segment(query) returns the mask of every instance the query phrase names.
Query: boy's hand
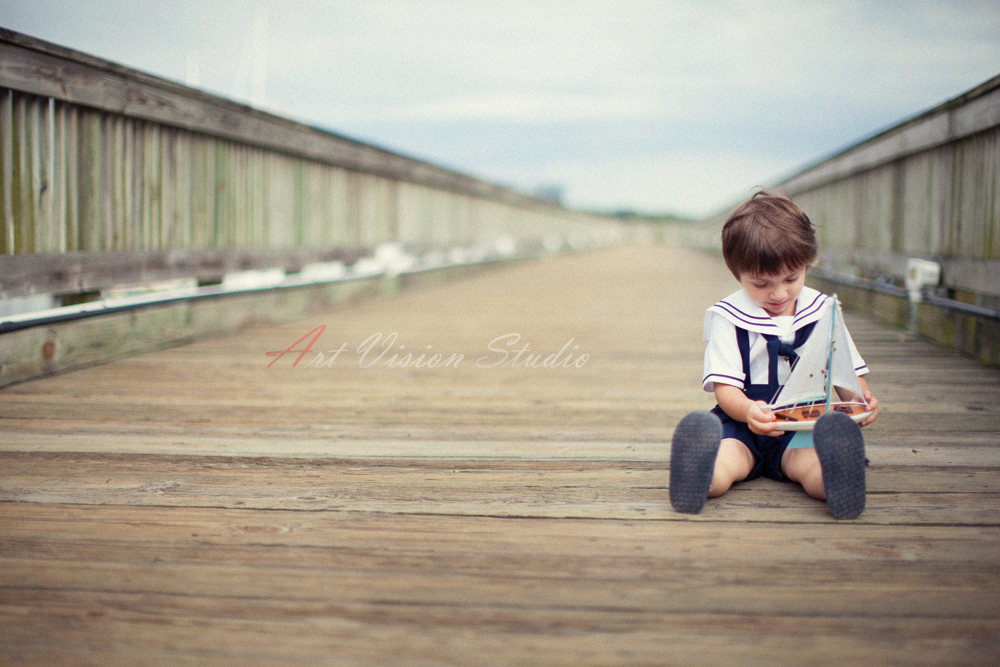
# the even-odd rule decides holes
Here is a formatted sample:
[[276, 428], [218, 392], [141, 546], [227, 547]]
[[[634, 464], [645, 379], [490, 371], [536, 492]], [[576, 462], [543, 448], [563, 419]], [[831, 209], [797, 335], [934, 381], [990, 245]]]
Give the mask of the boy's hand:
[[746, 422], [752, 432], [762, 435], [775, 436], [782, 436], [784, 432], [776, 429], [776, 419], [771, 409], [766, 407], [766, 403], [762, 401], [751, 402], [748, 405], [746, 418]]
[[864, 391], [864, 396], [865, 402], [868, 404], [868, 408], [873, 411], [871, 415], [861, 422], [859, 424], [860, 427], [864, 427], [874, 422], [878, 416], [878, 400], [874, 397], [870, 391]]

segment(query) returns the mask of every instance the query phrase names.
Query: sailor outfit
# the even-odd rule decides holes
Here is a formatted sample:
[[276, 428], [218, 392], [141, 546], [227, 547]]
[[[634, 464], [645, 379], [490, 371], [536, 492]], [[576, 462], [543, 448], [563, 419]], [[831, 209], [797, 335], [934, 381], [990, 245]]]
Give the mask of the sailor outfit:
[[[745, 290], [741, 290], [716, 303], [705, 312], [704, 339], [707, 343], [704, 362], [703, 389], [712, 392], [716, 383], [739, 387], [752, 400], [770, 402], [790, 374], [791, 364], [797, 357], [794, 350], [806, 342], [821, 314], [822, 307], [829, 297], [809, 287], [803, 287], [796, 302], [795, 315], [774, 317], [752, 302]], [[789, 482], [781, 470], [781, 457], [795, 434], [791, 432], [775, 437], [753, 434], [746, 423], [733, 419], [718, 406], [712, 410], [723, 422], [723, 438], [736, 438], [745, 444], [755, 457], [755, 465], [747, 480], [762, 476]], [[853, 367], [859, 376], [867, 374], [868, 369], [848, 333], [848, 341]]]

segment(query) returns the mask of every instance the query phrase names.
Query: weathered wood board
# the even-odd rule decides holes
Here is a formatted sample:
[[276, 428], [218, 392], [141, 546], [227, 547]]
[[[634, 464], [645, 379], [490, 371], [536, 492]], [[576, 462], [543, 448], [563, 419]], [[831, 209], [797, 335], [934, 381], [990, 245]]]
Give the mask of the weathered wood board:
[[[675, 423], [689, 410], [712, 406], [700, 388], [703, 309], [738, 286], [716, 257], [662, 246], [615, 249], [555, 258], [338, 309], [291, 325], [259, 327], [0, 390], [0, 664], [77, 665], [989, 665], [1000, 660], [1000, 372], [853, 316], [849, 322], [883, 407], [878, 422], [867, 429], [869, 506], [857, 521], [835, 522], [822, 504], [795, 487], [763, 479], [739, 485], [694, 517], [673, 513], [668, 502], [669, 440]], [[539, 367], [486, 367], [502, 357], [498, 336], [521, 334], [510, 354], [527, 344]], [[580, 367], [540, 365], [570, 341], [558, 359], [590, 355]], [[424, 366], [401, 367], [405, 353], [424, 354]], [[383, 335], [365, 356], [359, 350], [375, 334]], [[387, 335], [398, 334], [377, 363]], [[325, 326], [308, 353], [309, 334]]]

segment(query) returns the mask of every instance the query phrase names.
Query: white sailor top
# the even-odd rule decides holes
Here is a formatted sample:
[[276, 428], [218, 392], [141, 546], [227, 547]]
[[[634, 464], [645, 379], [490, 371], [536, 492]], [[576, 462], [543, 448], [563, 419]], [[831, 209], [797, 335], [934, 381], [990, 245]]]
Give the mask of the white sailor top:
[[[704, 359], [703, 390], [713, 393], [715, 383], [730, 385], [743, 389], [748, 385], [783, 385], [792, 369], [787, 358], [769, 352], [766, 336], [772, 338], [776, 336], [782, 343], [793, 344], [797, 332], [819, 319], [821, 307], [829, 297], [809, 287], [803, 287], [796, 302], [795, 316], [770, 317], [762, 308], [752, 302], [745, 290], [741, 289], [707, 309], [704, 322], [704, 340], [708, 343]], [[848, 341], [854, 368], [860, 377], [869, 372], [848, 332]], [[749, 363], [745, 365], [740, 348], [749, 342]], [[771, 378], [772, 357], [777, 357], [777, 378]], [[742, 344], [738, 344], [738, 329], [747, 331]], [[748, 365], [751, 377], [749, 381], [744, 370]]]

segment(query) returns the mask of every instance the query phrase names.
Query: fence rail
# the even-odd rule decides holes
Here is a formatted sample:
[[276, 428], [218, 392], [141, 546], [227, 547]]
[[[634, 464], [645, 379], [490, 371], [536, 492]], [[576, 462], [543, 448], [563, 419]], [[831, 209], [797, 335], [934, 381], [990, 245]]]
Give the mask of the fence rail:
[[[2, 209], [1, 255], [127, 252], [260, 251], [262, 258], [281, 251], [371, 248], [388, 241], [422, 249], [493, 243], [502, 238], [537, 245], [545, 236], [576, 237], [584, 244], [615, 240], [619, 226], [606, 219], [577, 212], [443, 168], [313, 128], [10, 31], [0, 30], [0, 205]], [[32, 293], [36, 286], [4, 280], [0, 294]]]
[[931, 259], [941, 263], [944, 287], [969, 293], [966, 298], [1000, 299], [1000, 76], [968, 92], [799, 173], [779, 186], [805, 209], [819, 229], [826, 265], [837, 270], [855, 266], [862, 274], [903, 277], [909, 258]]

